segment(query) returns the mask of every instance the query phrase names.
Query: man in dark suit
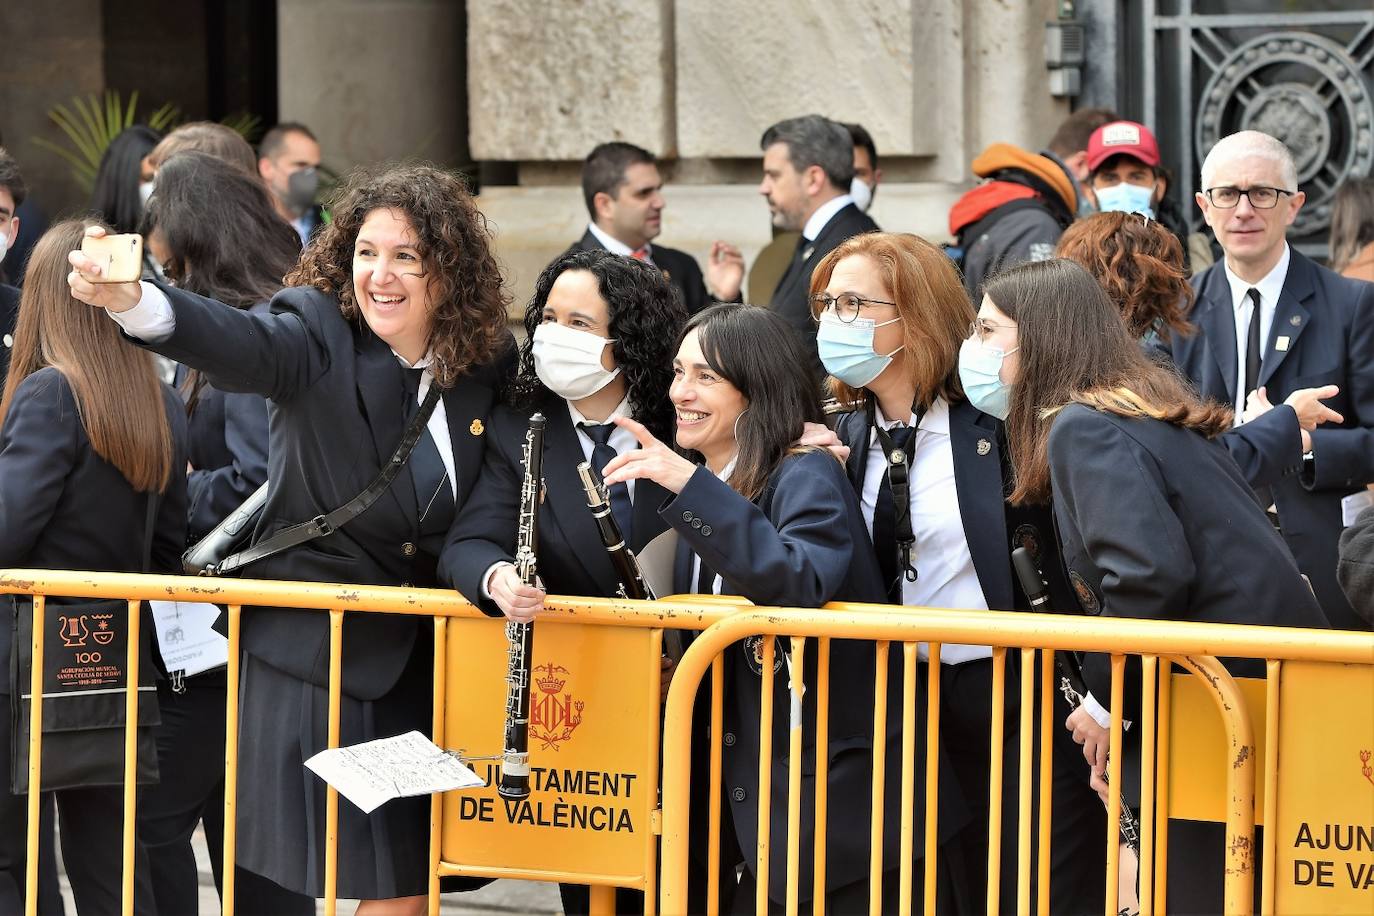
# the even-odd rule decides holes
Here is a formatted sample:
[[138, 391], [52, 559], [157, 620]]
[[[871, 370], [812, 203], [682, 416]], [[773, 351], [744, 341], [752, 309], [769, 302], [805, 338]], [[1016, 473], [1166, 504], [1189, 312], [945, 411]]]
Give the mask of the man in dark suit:
[[1302, 434], [1303, 454], [1290, 456], [1295, 472], [1259, 495], [1263, 504], [1276, 508], [1279, 527], [1302, 572], [1307, 576], [1330, 623], [1339, 628], [1368, 629], [1370, 625], [1355, 614], [1336, 581], [1338, 542], [1342, 529], [1342, 500], [1374, 480], [1374, 284], [1346, 279], [1314, 263], [1288, 245], [1284, 234], [1304, 202], [1291, 153], [1277, 139], [1256, 131], [1244, 131], [1219, 140], [1202, 163], [1202, 189], [1195, 200], [1225, 253], [1225, 259], [1191, 280], [1198, 296], [1190, 317], [1200, 333], [1173, 340], [1172, 357], [1179, 370], [1191, 379], [1201, 394], [1234, 406], [1238, 420], [1246, 419], [1302, 389], [1336, 385], [1340, 390], [1325, 403], [1343, 418]]
[[765, 131], [760, 142], [763, 153], [763, 178], [758, 190], [766, 198], [774, 226], [780, 230], [802, 233], [791, 261], [775, 291], [769, 306], [780, 314], [799, 337], [811, 360], [813, 375], [819, 380], [824, 374], [816, 350], [816, 329], [809, 303], [811, 271], [824, 256], [846, 239], [864, 232], [877, 231], [879, 226], [856, 205], [849, 192], [854, 175], [854, 143], [846, 126], [816, 114], [780, 121]]
[[315, 201], [319, 183], [318, 171], [321, 160], [321, 148], [315, 136], [306, 125], [296, 122], [284, 122], [274, 126], [267, 131], [259, 145], [259, 175], [272, 194], [273, 201], [280, 215], [290, 223], [300, 236], [304, 247], [324, 224], [323, 210]]
[[744, 261], [739, 249], [720, 240], [713, 242], [705, 276], [690, 253], [650, 243], [660, 234], [664, 206], [663, 181], [652, 153], [624, 141], [599, 144], [584, 160], [581, 182], [590, 221], [585, 232], [564, 254], [580, 250], [600, 249], [643, 260], [659, 268], [667, 280], [679, 291], [690, 315], [717, 301], [738, 302], [744, 274]]

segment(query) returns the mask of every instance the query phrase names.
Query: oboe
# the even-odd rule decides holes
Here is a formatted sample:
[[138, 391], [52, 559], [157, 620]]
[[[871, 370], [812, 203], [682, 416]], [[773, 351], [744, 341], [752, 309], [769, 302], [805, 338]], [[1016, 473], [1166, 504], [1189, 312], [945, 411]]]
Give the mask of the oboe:
[[618, 578], [618, 595], [623, 598], [639, 600], [655, 600], [655, 596], [644, 577], [637, 558], [626, 543], [612, 512], [606, 486], [587, 462], [581, 462], [576, 466], [583, 486], [588, 506], [594, 516], [601, 538]]
[[[529, 796], [528, 728], [529, 722], [533, 624], [507, 620], [505, 631], [508, 643], [508, 664], [505, 733], [498, 792], [504, 798], [521, 799]], [[542, 441], [546, 420], [540, 412], [531, 416], [523, 447], [524, 475], [522, 483], [515, 561], [516, 570], [523, 584], [533, 586], [536, 582], [538, 523], [538, 511], [542, 488]]]
[[[1027, 549], [1019, 546], [1012, 553], [1013, 567], [1034, 611], [1048, 611], [1049, 593], [1041, 573]], [[1081, 707], [1087, 690], [1077, 659], [1072, 653], [1056, 651], [1054, 655], [1055, 666], [1058, 674], [1060, 691], [1072, 710]], [[1122, 840], [1139, 856], [1140, 850], [1139, 823], [1123, 795], [1119, 800], [1119, 811], [1118, 829]]]

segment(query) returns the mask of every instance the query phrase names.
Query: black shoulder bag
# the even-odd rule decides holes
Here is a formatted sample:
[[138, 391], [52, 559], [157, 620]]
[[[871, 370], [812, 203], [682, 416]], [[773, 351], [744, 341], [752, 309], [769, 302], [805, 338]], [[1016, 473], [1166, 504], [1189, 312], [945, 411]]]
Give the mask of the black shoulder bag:
[[[41, 791], [124, 784], [124, 770], [129, 604], [122, 598], [90, 602], [45, 604], [42, 702]], [[29, 740], [33, 659], [33, 597], [14, 594], [12, 633], [10, 676], [11, 756], [10, 791], [17, 796], [29, 791]], [[153, 727], [160, 722], [151, 650], [152, 616], [144, 612], [139, 641], [139, 678], [137, 712], [137, 784], [150, 784], [160, 781]], [[158, 494], [149, 492], [141, 571], [149, 570]]]
[[438, 386], [431, 384], [418, 412], [412, 419], [395, 451], [374, 480], [352, 500], [332, 512], [281, 530], [256, 544], [247, 546], [265, 504], [268, 484], [264, 484], [213, 530], [182, 555], [183, 569], [187, 575], [226, 576], [235, 574], [245, 566], [315, 539], [332, 533], [367, 510], [388, 488], [408, 459], [421, 436], [440, 396]]

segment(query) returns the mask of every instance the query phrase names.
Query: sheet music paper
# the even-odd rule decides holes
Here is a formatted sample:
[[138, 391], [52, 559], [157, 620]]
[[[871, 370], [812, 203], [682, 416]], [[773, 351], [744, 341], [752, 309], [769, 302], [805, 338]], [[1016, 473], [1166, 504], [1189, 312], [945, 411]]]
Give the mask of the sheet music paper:
[[304, 764], [365, 813], [370, 813], [385, 802], [393, 799], [482, 786], [486, 783], [456, 756], [439, 748], [417, 730], [401, 735], [319, 752]]
[[226, 665], [228, 656], [228, 640], [211, 628], [221, 612], [214, 604], [202, 603], [158, 601], [154, 600], [150, 604], [155, 624], [159, 649], [168, 672], [182, 671], [187, 677]]
[[635, 552], [645, 579], [654, 594], [660, 597], [674, 594], [673, 577], [678, 536], [674, 529], [669, 528], [651, 540], [641, 551]]

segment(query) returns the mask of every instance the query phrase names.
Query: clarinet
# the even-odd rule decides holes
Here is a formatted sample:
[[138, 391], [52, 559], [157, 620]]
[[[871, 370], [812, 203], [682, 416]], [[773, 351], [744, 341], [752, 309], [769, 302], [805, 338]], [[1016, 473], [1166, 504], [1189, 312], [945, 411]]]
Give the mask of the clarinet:
[[617, 575], [618, 581], [617, 594], [623, 598], [637, 600], [656, 600], [655, 595], [645, 579], [636, 556], [626, 543], [612, 512], [606, 487], [595, 471], [586, 461], [576, 465], [583, 486], [588, 506], [594, 516], [601, 539]]
[[[529, 722], [533, 624], [507, 620], [505, 631], [508, 644], [508, 659], [506, 715], [498, 792], [502, 798], [521, 799], [529, 796], [528, 726]], [[536, 584], [538, 508], [542, 492], [542, 453], [545, 418], [540, 412], [531, 416], [523, 447], [524, 473], [521, 489], [521, 503], [518, 527], [515, 565], [523, 585]]]
[[[1037, 612], [1048, 612], [1049, 594], [1047, 586], [1034, 560], [1025, 547], [1018, 547], [1012, 553], [1013, 567], [1031, 605], [1031, 610]], [[1065, 651], [1054, 651], [1054, 660], [1059, 679], [1059, 690], [1072, 710], [1082, 705], [1087, 690], [1077, 658], [1073, 653]], [[1139, 822], [1123, 795], [1119, 800], [1120, 808], [1118, 826], [1121, 839], [1139, 856], [1140, 852]], [[1105, 772], [1102, 780], [1108, 781]]]

